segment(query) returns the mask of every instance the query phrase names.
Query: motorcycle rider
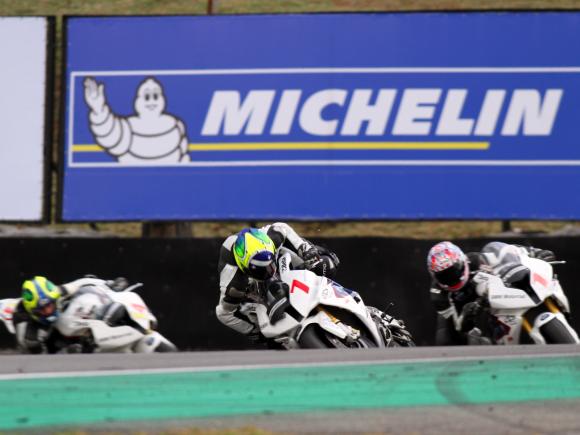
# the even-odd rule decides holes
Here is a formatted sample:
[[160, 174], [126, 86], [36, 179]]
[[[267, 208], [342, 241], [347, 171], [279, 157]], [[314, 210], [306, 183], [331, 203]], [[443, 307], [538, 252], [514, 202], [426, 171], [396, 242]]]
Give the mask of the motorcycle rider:
[[478, 319], [482, 312], [473, 278], [479, 271], [484, 271], [501, 277], [506, 283], [514, 283], [518, 278], [524, 267], [519, 259], [520, 256], [525, 255], [547, 261], [555, 261], [555, 255], [552, 251], [535, 248], [509, 244], [497, 241], [486, 244], [480, 252], [470, 252], [466, 254], [456, 245], [448, 241], [443, 241], [433, 246], [430, 250], [427, 257], [427, 266], [432, 280], [430, 291], [431, 300], [437, 312], [437, 317], [435, 345], [487, 344], [488, 340], [480, 336], [481, 330], [477, 328]]
[[[79, 340], [65, 338], [54, 326], [56, 321], [64, 310], [72, 297], [82, 289], [97, 284], [104, 284], [115, 290], [119, 291], [128, 285], [125, 278], [118, 278], [113, 281], [104, 281], [90, 275], [71, 282], [57, 286], [45, 277], [37, 276], [25, 281], [22, 286], [22, 298], [15, 308], [13, 316], [13, 321], [18, 348], [24, 353], [32, 353], [81, 352], [87, 350]], [[112, 318], [116, 316], [117, 307], [110, 306], [105, 315]]]
[[[230, 235], [221, 245], [218, 267], [220, 286], [220, 296], [216, 311], [217, 319], [225, 325], [247, 336], [253, 341], [262, 341], [259, 327], [243, 310], [244, 304], [249, 302], [266, 303], [271, 321], [274, 323], [282, 317], [287, 309], [291, 309], [288, 300], [288, 286], [275, 278], [277, 253], [283, 248], [288, 249], [292, 254], [292, 266], [306, 268], [321, 276], [333, 277], [339, 264], [339, 259], [334, 253], [322, 247], [314, 245], [298, 235], [289, 224], [278, 222], [259, 228], [246, 228], [236, 234]], [[267, 294], [264, 302], [263, 294]]]

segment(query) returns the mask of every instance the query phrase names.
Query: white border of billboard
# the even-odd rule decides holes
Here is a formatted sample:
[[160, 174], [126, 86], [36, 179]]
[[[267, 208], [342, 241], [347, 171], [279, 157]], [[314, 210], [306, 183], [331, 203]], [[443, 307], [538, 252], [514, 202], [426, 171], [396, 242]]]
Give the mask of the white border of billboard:
[[40, 221], [43, 217], [43, 204], [45, 189], [45, 143], [47, 52], [48, 19], [44, 17], [0, 17], [0, 41], [11, 41], [0, 45], [0, 57], [2, 64], [0, 71], [0, 81], [3, 91], [0, 100], [0, 221]]

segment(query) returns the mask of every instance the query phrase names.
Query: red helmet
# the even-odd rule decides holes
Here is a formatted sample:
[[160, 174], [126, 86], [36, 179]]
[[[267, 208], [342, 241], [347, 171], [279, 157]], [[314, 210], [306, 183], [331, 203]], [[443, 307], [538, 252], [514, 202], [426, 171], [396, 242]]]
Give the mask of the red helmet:
[[427, 259], [427, 265], [429, 272], [435, 281], [444, 289], [450, 291], [457, 291], [464, 287], [469, 277], [469, 266], [467, 257], [459, 247], [448, 241], [444, 241], [437, 244], [430, 249]]

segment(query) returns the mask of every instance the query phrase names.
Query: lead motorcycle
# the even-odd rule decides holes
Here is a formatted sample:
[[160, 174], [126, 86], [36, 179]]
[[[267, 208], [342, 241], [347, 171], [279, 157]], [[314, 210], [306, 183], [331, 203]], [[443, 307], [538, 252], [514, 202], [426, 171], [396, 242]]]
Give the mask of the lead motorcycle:
[[281, 319], [272, 324], [271, 313], [275, 311], [275, 307], [271, 307], [270, 314], [266, 305], [261, 303], [252, 303], [244, 305], [242, 312], [250, 318], [254, 317], [264, 337], [277, 343], [286, 349], [307, 348], [378, 348], [403, 346], [408, 347], [414, 346], [412, 336], [406, 329], [403, 322], [392, 317], [373, 307], [367, 307], [358, 293], [348, 289], [328, 278], [319, 276], [306, 269], [291, 270], [292, 252], [281, 253], [278, 262], [279, 279], [289, 287], [287, 298], [289, 305]]
[[478, 272], [473, 279], [476, 284], [476, 290], [480, 298], [479, 302], [483, 308], [485, 323], [481, 329], [487, 331], [482, 334], [493, 344], [504, 345], [511, 345], [531, 342], [535, 344], [580, 344], [578, 334], [570, 325], [568, 321], [570, 310], [569, 302], [553, 270], [553, 264], [561, 264], [566, 262], [560, 261], [548, 262], [526, 256], [520, 256], [521, 266], [518, 274], [513, 274], [515, 278], [503, 280], [498, 276], [484, 272]]

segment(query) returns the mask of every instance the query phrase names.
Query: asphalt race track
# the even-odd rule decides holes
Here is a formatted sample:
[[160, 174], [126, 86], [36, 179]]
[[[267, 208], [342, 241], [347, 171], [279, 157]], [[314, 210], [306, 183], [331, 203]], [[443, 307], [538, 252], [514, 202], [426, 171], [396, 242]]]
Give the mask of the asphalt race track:
[[123, 354], [69, 355], [2, 355], [0, 369], [0, 431], [11, 434], [14, 430], [37, 433], [79, 429], [128, 431], [142, 429], [149, 431], [186, 427], [233, 428], [250, 426], [283, 433], [379, 433], [580, 434], [580, 347], [565, 345], [548, 346], [428, 348], [373, 350], [198, 352], [145, 355]]

